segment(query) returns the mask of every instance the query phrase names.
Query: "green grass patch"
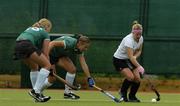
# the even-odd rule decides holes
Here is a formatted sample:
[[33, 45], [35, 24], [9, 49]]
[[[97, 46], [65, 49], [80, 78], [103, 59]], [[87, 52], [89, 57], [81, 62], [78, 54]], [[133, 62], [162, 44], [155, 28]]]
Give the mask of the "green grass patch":
[[[143, 106], [180, 106], [180, 94], [174, 93], [161, 93], [161, 101], [154, 103], [151, 102], [151, 99], [156, 97], [154, 93], [147, 93], [141, 92], [137, 95], [141, 101], [141, 103], [123, 103], [125, 102], [120, 103], [116, 103], [100, 92], [98, 91], [76, 91], [77, 94], [80, 95], [81, 98], [78, 100], [65, 100], [63, 97], [63, 90], [46, 90], [45, 93], [46, 95], [50, 95], [52, 97], [51, 100], [45, 103], [35, 103], [33, 99], [29, 96], [27, 92], [30, 91], [27, 89], [0, 89], [0, 106], [136, 106], [134, 105]], [[118, 93], [113, 91], [108, 91], [112, 94], [117, 97], [119, 97]]]

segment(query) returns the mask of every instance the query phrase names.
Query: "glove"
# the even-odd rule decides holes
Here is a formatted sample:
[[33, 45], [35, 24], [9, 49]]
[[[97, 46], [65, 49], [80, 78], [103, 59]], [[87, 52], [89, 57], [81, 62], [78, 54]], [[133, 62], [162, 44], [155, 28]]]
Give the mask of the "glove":
[[137, 69], [142, 76], [144, 73], [145, 72], [143, 67], [142, 66], [138, 66]]
[[94, 79], [90, 77], [89, 76], [88, 81], [89, 87], [93, 87], [93, 85], [95, 85]]

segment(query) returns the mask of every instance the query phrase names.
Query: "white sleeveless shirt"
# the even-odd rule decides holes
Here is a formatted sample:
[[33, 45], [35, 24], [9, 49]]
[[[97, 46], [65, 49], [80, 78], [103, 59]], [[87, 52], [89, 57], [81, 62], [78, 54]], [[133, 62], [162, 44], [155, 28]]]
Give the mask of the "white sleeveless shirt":
[[118, 48], [114, 54], [114, 58], [115, 57], [119, 59], [129, 59], [128, 55], [127, 54], [126, 47], [132, 48], [135, 53], [136, 48], [137, 49], [139, 49], [141, 44], [143, 44], [143, 38], [141, 35], [141, 39], [140, 37], [139, 42], [136, 42], [133, 37], [133, 35], [131, 32], [130, 34], [123, 38], [123, 39], [120, 44]]

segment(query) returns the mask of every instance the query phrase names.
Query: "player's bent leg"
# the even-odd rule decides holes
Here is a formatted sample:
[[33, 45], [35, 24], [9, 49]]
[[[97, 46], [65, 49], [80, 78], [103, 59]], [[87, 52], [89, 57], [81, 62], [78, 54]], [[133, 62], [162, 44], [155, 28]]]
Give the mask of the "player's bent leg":
[[30, 66], [31, 71], [30, 72], [30, 80], [32, 85], [32, 89], [34, 87], [39, 73], [39, 69], [38, 64], [34, 63], [31, 59], [24, 59], [23, 61], [29, 68]]
[[[76, 67], [75, 66], [69, 57], [61, 57], [58, 62], [58, 65], [62, 67], [67, 71], [66, 78], [65, 78], [68, 83], [72, 85], [73, 85], [76, 73]], [[65, 86], [64, 97], [66, 99], [79, 99], [80, 97], [72, 92], [70, 86], [69, 88], [66, 84]]]
[[[79, 99], [80, 97], [72, 92], [70, 87], [66, 85], [65, 84], [64, 98], [67, 99]], [[77, 74], [72, 74], [68, 72], [67, 71], [66, 77], [66, 81], [70, 83], [72, 86], [75, 78], [75, 76]]]
[[41, 102], [45, 101], [44, 100], [39, 93], [36, 93], [35, 90], [30, 90], [28, 93], [31, 97], [35, 99], [35, 101]]
[[32, 71], [31, 69], [30, 75], [30, 79], [32, 87], [32, 89], [35, 85], [38, 75], [39, 71], [38, 70], [36, 71]]
[[[49, 70], [51, 65], [50, 64], [46, 57], [42, 54], [38, 55], [35, 51], [32, 55], [31, 53], [30, 59], [42, 67], [40, 70], [39, 74], [38, 75], [36, 83], [33, 89], [34, 89], [36, 94], [37, 92], [41, 97], [42, 99], [43, 97], [43, 102], [45, 102], [51, 98], [49, 97], [45, 97], [45, 96], [41, 94], [41, 90], [43, 89], [45, 82], [50, 72]], [[42, 102], [41, 100], [40, 102]]]
[[46, 78], [46, 79], [41, 90], [41, 95], [44, 99], [45, 102], [51, 99], [51, 97], [49, 96], [45, 96], [43, 93], [44, 90], [51, 86], [52, 86], [53, 82], [55, 82], [56, 78], [52, 75], [54, 73], [50, 73], [48, 78]]
[[129, 102], [140, 102], [140, 101], [136, 96], [136, 94], [140, 85], [140, 81], [138, 84], [137, 82], [133, 82], [131, 88], [129, 95]]
[[121, 72], [125, 77], [125, 79], [122, 84], [122, 86], [120, 92], [120, 96], [121, 96], [120, 100], [126, 102], [128, 102], [127, 92], [129, 88], [132, 84], [132, 80], [134, 79], [134, 75], [133, 74], [129, 68], [124, 68]]
[[[73, 85], [74, 82], [74, 79], [75, 79], [75, 75], [77, 75], [74, 73], [74, 74], [72, 74], [68, 72], [66, 73], [66, 78], [65, 78], [68, 83], [70, 84]], [[65, 85], [65, 93], [69, 93], [69, 91], [68, 90], [71, 90], [71, 88], [69, 86]], [[67, 90], [66, 89], [67, 89]], [[66, 92], [67, 91], [67, 92]]]
[[[51, 97], [49, 96], [45, 96], [43, 93], [43, 91], [52, 85], [54, 81], [53, 82], [51, 81], [47, 81], [50, 79], [48, 78], [47, 77], [42, 87], [40, 94], [43, 99], [44, 97], [44, 102], [45, 102], [51, 99]], [[36, 102], [38, 102], [37, 100]]]
[[129, 95], [129, 102], [140, 102], [140, 101], [136, 96], [136, 94], [140, 86], [140, 80], [141, 82], [140, 77], [140, 76], [138, 71], [134, 70], [133, 73], [135, 78], [133, 82], [132, 83], [132, 84]]
[[121, 89], [119, 93], [121, 97], [120, 96], [120, 101], [123, 101], [128, 102], [127, 93], [129, 86], [130, 88], [131, 82], [132, 81], [128, 81], [126, 78], [123, 82]]

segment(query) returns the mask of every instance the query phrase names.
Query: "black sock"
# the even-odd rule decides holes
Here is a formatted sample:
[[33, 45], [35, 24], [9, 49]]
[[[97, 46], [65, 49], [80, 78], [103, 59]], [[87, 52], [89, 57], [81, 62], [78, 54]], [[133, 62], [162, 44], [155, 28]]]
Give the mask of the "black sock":
[[136, 83], [138, 82], [132, 82], [132, 84], [129, 95], [131, 97], [135, 97], [136, 94], [140, 86], [140, 82]]
[[127, 93], [128, 89], [130, 86], [132, 82], [133, 81], [127, 81], [129, 80], [125, 79], [122, 84], [121, 91], [120, 91], [122, 96], [123, 96], [127, 97]]

